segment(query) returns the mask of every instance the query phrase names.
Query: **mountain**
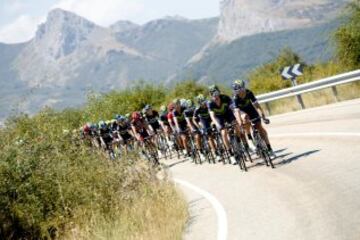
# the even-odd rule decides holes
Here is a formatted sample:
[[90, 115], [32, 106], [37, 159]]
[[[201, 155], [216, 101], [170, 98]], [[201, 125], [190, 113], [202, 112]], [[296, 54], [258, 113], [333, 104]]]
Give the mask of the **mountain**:
[[126, 21], [122, 20], [111, 25], [110, 28], [113, 32], [118, 33], [127, 31], [135, 29], [140, 27], [141, 26], [130, 21]]
[[283, 48], [289, 47], [297, 53], [309, 64], [319, 62], [323, 62], [328, 60], [333, 56], [334, 48], [331, 38], [332, 32], [336, 29], [340, 22], [339, 20], [334, 20], [330, 22], [311, 27], [292, 30], [287, 30], [276, 32], [261, 33], [236, 39], [229, 43], [223, 44], [216, 44], [203, 50], [199, 59], [190, 62], [173, 77], [168, 79], [168, 82], [180, 81], [183, 79], [195, 79], [204, 83], [220, 83], [229, 85], [234, 79], [241, 78], [245, 78], [249, 72], [255, 67], [273, 60]]
[[217, 33], [201, 51], [194, 55], [180, 71], [168, 78], [167, 82], [180, 81], [187, 78], [191, 78], [205, 82], [218, 82], [225, 83], [239, 77], [245, 77], [250, 70], [273, 59], [283, 47], [290, 47], [298, 53], [309, 63], [313, 63], [317, 61], [325, 61], [331, 58], [333, 50], [331, 35], [339, 24], [339, 20], [333, 20], [338, 18], [341, 9], [350, 0], [310, 0], [306, 1], [300, 0], [222, 0], [221, 5], [221, 13]]
[[309, 0], [305, 1], [301, 0], [254, 0], [250, 1], [246, 0], [224, 0], [221, 4], [221, 14], [217, 37], [221, 41], [231, 41], [241, 37], [253, 35], [258, 33], [271, 32], [292, 29], [302, 28], [312, 26], [326, 22], [337, 16], [339, 10], [348, 0]]
[[[189, 58], [197, 52], [215, 35], [217, 28], [217, 18], [193, 21], [177, 17], [166, 17], [141, 26], [122, 21], [116, 23], [108, 28], [101, 27], [73, 13], [56, 8], [49, 13], [46, 22], [40, 25], [35, 36], [31, 41], [18, 45], [0, 44], [0, 55], [5, 57], [0, 60], [5, 63], [0, 66], [0, 84], [5, 87], [0, 90], [1, 101], [0, 110], [0, 120], [13, 109], [17, 112], [34, 112], [46, 105], [58, 108], [78, 105], [84, 102], [86, 94], [89, 90], [104, 92], [117, 88], [123, 88], [140, 79], [156, 82], [161, 82], [184, 65]], [[8, 89], [17, 89], [17, 91], [8, 91]]]

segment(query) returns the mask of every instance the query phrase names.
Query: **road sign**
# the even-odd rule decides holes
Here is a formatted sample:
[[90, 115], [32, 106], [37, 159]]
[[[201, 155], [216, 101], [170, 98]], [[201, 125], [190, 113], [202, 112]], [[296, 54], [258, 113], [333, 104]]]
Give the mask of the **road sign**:
[[288, 66], [286, 67], [281, 70], [281, 74], [284, 80], [287, 80], [292, 79], [290, 80], [296, 79], [296, 77], [303, 75], [303, 66], [300, 64], [294, 64], [296, 65]]
[[[281, 76], [282, 76], [284, 80], [291, 80], [293, 86], [295, 87], [297, 84], [296, 78], [299, 76], [303, 75], [303, 65], [302, 65], [299, 63], [291, 66], [287, 66], [281, 70]], [[297, 98], [300, 105], [303, 110], [305, 107], [303, 100], [301, 96], [302, 95], [297, 95]]]

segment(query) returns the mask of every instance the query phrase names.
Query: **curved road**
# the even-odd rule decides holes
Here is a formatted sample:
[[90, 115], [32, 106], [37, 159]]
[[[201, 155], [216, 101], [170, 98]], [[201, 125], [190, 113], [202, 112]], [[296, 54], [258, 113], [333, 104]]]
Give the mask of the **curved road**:
[[[186, 182], [177, 184], [184, 193], [189, 202], [191, 218], [184, 238], [193, 240], [230, 239], [277, 239], [281, 240], [310, 239], [338, 240], [343, 239], [360, 239], [360, 100], [355, 100], [312, 109], [271, 117], [272, 124], [268, 128], [271, 141], [279, 157], [275, 161], [276, 169], [265, 168], [259, 159], [249, 167], [249, 173], [243, 173], [235, 166], [218, 164], [197, 166], [184, 159], [166, 161], [171, 176], [179, 181]], [[214, 205], [214, 199], [220, 207]]]

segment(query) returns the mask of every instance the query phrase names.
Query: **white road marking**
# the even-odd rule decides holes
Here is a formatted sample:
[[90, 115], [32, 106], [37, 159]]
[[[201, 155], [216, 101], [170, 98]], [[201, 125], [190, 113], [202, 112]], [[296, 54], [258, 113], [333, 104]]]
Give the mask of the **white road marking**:
[[360, 133], [341, 132], [307, 132], [305, 133], [293, 133], [275, 134], [270, 134], [269, 136], [270, 138], [275, 137], [275, 138], [278, 137], [320, 137], [325, 136], [325, 137], [329, 136], [350, 137], [360, 137]]
[[174, 180], [175, 182], [184, 186], [196, 192], [206, 198], [211, 204], [215, 210], [217, 217], [218, 229], [217, 236], [217, 240], [226, 240], [227, 238], [228, 229], [226, 212], [225, 212], [224, 208], [218, 200], [212, 195], [206, 191], [201, 189], [198, 187], [190, 183], [180, 179], [175, 178]]

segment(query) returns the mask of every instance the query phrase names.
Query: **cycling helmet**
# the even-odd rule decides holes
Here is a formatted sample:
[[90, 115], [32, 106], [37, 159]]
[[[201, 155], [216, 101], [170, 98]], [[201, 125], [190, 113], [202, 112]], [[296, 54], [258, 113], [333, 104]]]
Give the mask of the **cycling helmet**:
[[[177, 105], [182, 103], [180, 103], [180, 99], [174, 99], [173, 102], [174, 105]], [[175, 107], [175, 106], [174, 106]]]
[[98, 125], [96, 124], [92, 124], [91, 127], [92, 130], [97, 130], [98, 129]]
[[136, 121], [141, 119], [141, 114], [138, 112], [133, 112], [131, 116], [132, 120]]
[[200, 105], [206, 102], [206, 99], [203, 94], [199, 94], [196, 98], [196, 99], [199, 105], [200, 103]]
[[116, 119], [112, 119], [111, 121], [111, 125], [112, 124], [116, 123], [117, 120]]
[[144, 107], [144, 110], [147, 111], [153, 108], [152, 107], [152, 106], [148, 104]]
[[189, 99], [187, 100], [186, 101], [187, 108], [192, 108], [193, 106], [193, 101]]
[[170, 103], [168, 106], [168, 111], [171, 112], [175, 109], [175, 104], [174, 103]]
[[245, 87], [245, 81], [243, 80], [236, 80], [232, 85], [233, 90], [236, 91], [243, 90]]
[[114, 119], [116, 119], [116, 120], [122, 116], [120, 114], [116, 114]]
[[91, 125], [92, 124], [88, 123], [84, 125], [82, 129], [84, 132], [89, 132], [91, 127]]
[[208, 87], [209, 92], [211, 93], [215, 91], [219, 91], [220, 93], [220, 91], [217, 85], [212, 85]]
[[116, 120], [120, 122], [125, 120], [125, 117], [120, 115], [118, 115], [116, 119]]
[[181, 99], [180, 102], [180, 106], [184, 108], [187, 108], [187, 100], [185, 99]]
[[125, 118], [128, 119], [130, 119], [131, 115], [132, 114], [128, 113], [126, 115], [125, 113]]
[[220, 91], [217, 85], [212, 85], [208, 88], [211, 96], [218, 96], [220, 95]]
[[100, 121], [98, 124], [100, 129], [106, 129], [107, 125], [105, 121]]
[[163, 112], [161, 113], [166, 112], [166, 110], [167, 110], [165, 105], [162, 105], [160, 108], [160, 112]]
[[108, 126], [112, 123], [111, 120], [107, 120], [106, 122], [105, 120], [106, 125]]

